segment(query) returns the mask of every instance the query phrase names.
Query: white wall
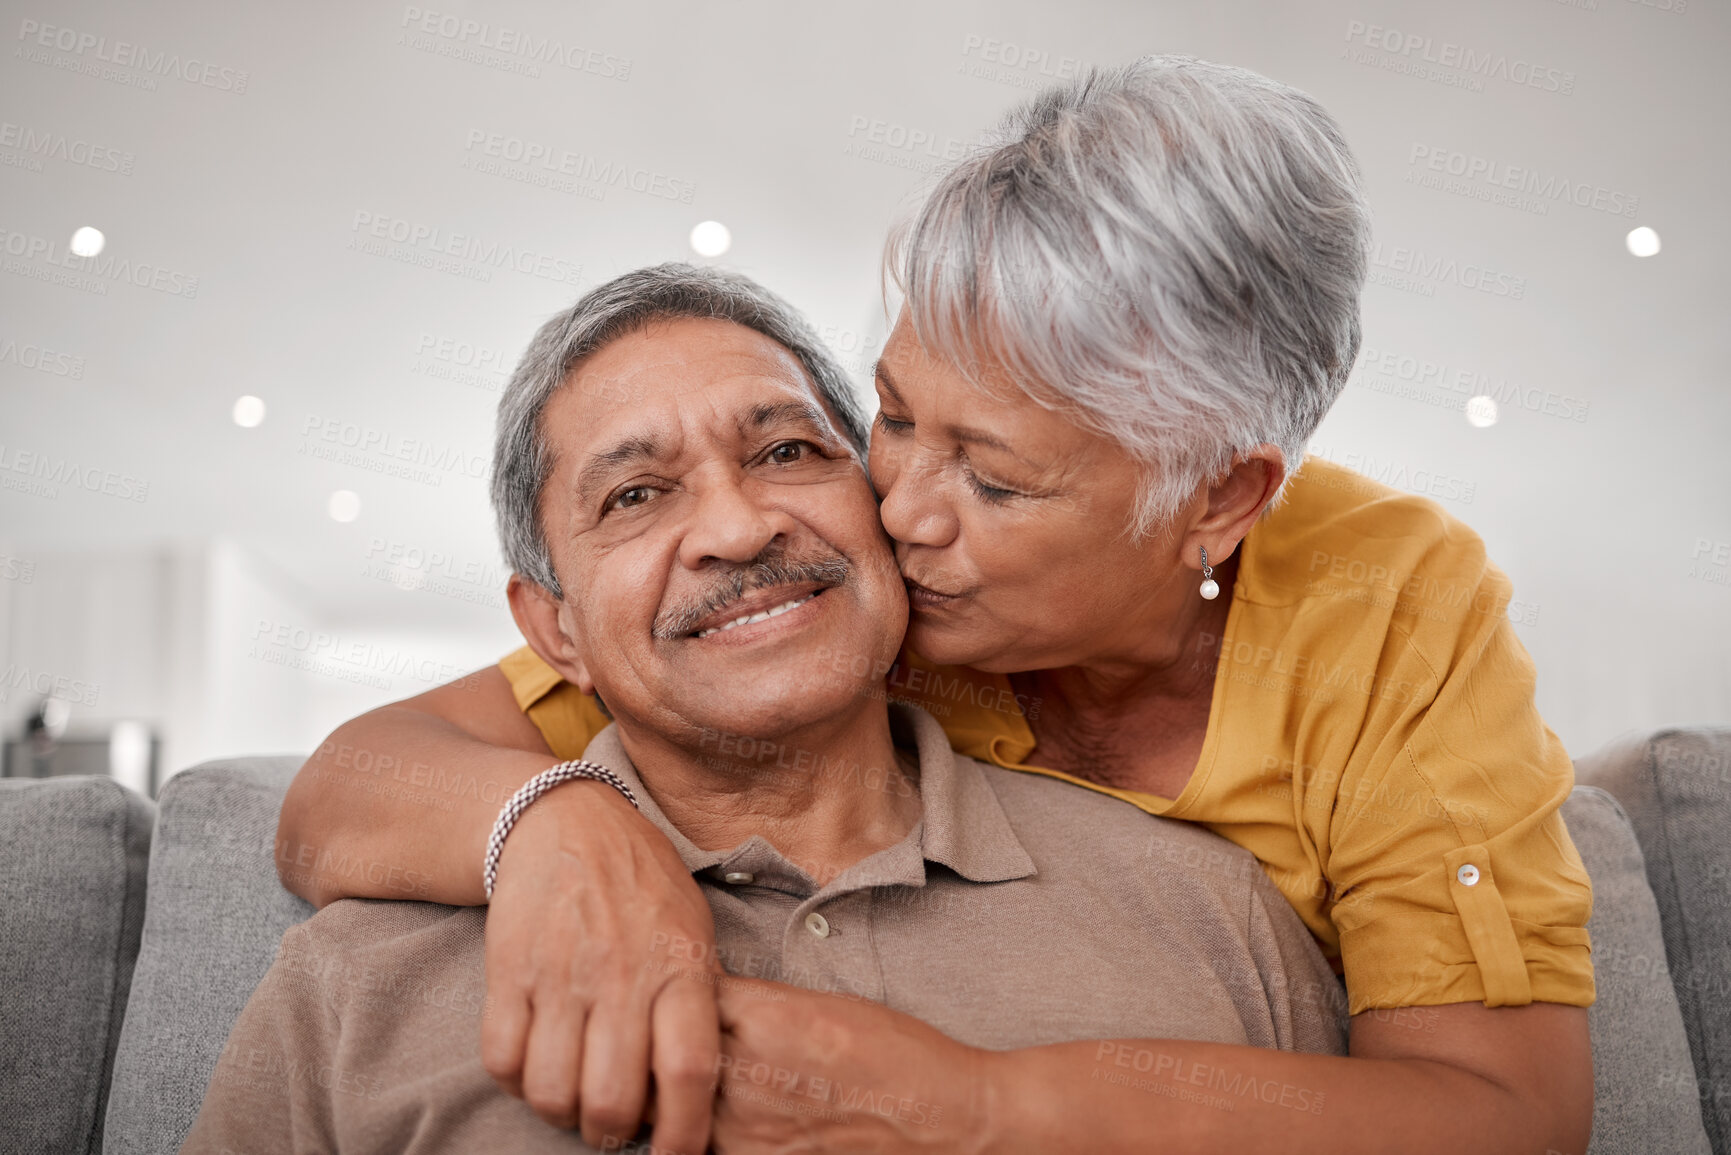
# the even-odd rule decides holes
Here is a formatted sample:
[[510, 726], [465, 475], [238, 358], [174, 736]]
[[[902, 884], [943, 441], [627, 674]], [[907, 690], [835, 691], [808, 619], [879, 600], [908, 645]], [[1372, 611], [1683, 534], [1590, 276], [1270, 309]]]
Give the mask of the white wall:
[[384, 629], [330, 615], [275, 567], [231, 541], [86, 554], [41, 554], [13, 580], [0, 582], [0, 724], [13, 736], [46, 691], [72, 703], [67, 737], [100, 737], [122, 720], [146, 721], [163, 741], [159, 773], [163, 776], [224, 754], [305, 753], [342, 720], [374, 706], [418, 693], [451, 677], [491, 663], [516, 642], [508, 624], [477, 631]]
[[[628, 267], [692, 256], [685, 238], [699, 219], [724, 220], [735, 240], [722, 262], [758, 277], [805, 308], [862, 379], [884, 329], [875, 261], [886, 229], [938, 165], [1051, 74], [1172, 50], [1249, 66], [1311, 92], [1340, 119], [1366, 175], [1380, 248], [1364, 301], [1367, 355], [1317, 437], [1317, 449], [1411, 488], [1442, 481], [1446, 507], [1477, 529], [1514, 580], [1546, 718], [1578, 754], [1630, 728], [1731, 720], [1731, 326], [1725, 325], [1731, 155], [1723, 146], [1731, 20], [1724, 5], [1677, 0], [1226, 0], [812, 3], [694, 0], [608, 5], [522, 0], [238, 6], [209, 0], [9, 0], [0, 35], [0, 539], [35, 579], [0, 576], [7, 660], [99, 683], [90, 718], [147, 717], [161, 725], [172, 766], [215, 754], [306, 748], [339, 717], [424, 684], [369, 663], [437, 670], [492, 661], [512, 643], [483, 479], [498, 388], [536, 324], [583, 289]], [[560, 61], [531, 61], [498, 47], [504, 27], [563, 49]], [[1500, 421], [1474, 429], [1459, 410], [1470, 390], [1503, 398]], [[67, 240], [82, 224], [104, 229], [109, 248], [93, 263], [68, 256]], [[1663, 252], [1640, 261], [1623, 244], [1635, 224], [1659, 230]], [[242, 393], [266, 399], [265, 423], [243, 430], [229, 416]], [[358, 521], [332, 522], [325, 503], [340, 488], [361, 495]]]

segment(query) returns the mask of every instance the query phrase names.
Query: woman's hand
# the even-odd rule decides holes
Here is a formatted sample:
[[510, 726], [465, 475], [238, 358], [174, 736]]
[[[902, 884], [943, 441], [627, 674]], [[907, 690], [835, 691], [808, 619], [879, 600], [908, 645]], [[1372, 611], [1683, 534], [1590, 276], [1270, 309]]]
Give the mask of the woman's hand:
[[957, 1042], [921, 1021], [874, 1003], [807, 991], [779, 984], [730, 977], [719, 980], [722, 1037], [713, 1136], [715, 1152], [772, 1155], [797, 1152], [965, 1152], [978, 1148], [992, 1054]]
[[654, 1150], [699, 1155], [707, 1147], [718, 1045], [713, 918], [706, 901], [672, 844], [610, 787], [596, 782], [571, 782], [551, 790], [525, 812], [505, 843], [486, 925], [485, 952], [488, 1010], [482, 1028], [482, 1064], [508, 1093], [524, 1099], [547, 1123], [564, 1128], [580, 1125], [585, 1142], [602, 1149], [618, 1149], [632, 1140], [645, 1113], [651, 1073], [655, 1084]]

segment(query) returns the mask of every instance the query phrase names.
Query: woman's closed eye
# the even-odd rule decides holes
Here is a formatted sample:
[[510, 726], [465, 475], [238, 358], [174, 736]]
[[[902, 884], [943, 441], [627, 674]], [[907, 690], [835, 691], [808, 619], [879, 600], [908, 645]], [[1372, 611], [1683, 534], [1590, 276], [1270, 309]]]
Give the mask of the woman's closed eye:
[[989, 504], [1001, 504], [1013, 498], [1021, 495], [1018, 491], [990, 484], [979, 477], [970, 466], [964, 465], [964, 472], [968, 485], [981, 500]]
[[875, 419], [880, 428], [890, 434], [900, 434], [910, 431], [913, 427], [913, 422], [892, 418], [880, 408]]

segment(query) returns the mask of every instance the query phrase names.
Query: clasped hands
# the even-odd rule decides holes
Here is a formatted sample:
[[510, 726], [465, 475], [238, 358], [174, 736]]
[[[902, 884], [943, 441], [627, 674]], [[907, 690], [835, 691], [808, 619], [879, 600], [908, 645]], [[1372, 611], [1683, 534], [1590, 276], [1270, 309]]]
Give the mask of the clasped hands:
[[[585, 831], [582, 852], [563, 844], [558, 824], [524, 822], [507, 844], [486, 925], [487, 1010], [482, 1023], [482, 1063], [499, 1084], [553, 1126], [579, 1129], [585, 1142], [602, 1151], [734, 1155], [816, 1151], [962, 1151], [979, 1143], [983, 1095], [994, 1054], [961, 1044], [916, 1019], [867, 1001], [724, 974], [715, 961], [713, 917], [701, 892], [671, 844], [622, 835], [609, 841], [593, 822]], [[653, 1126], [646, 1146], [635, 1138], [645, 1121]]]

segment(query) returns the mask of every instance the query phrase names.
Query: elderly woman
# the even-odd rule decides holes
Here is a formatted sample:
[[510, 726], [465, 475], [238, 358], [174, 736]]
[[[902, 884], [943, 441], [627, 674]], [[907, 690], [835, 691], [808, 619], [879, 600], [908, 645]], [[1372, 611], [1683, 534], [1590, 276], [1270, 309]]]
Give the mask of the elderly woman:
[[[881, 1008], [801, 995], [776, 1033], [719, 1006], [728, 1047], [869, 1088], [914, 1075], [958, 1125], [935, 1129], [876, 1115], [784, 1114], [728, 1098], [717, 1108], [715, 1142], [726, 1149], [871, 1149], [1581, 1152], [1591, 1123], [1589, 883], [1557, 811], [1573, 782], [1570, 758], [1534, 709], [1534, 670], [1503, 613], [1511, 588], [1472, 532], [1435, 506], [1304, 455], [1305, 444], [1347, 380], [1358, 345], [1369, 219], [1339, 126], [1307, 96], [1241, 69], [1156, 57], [1045, 92], [1009, 117], [1002, 137], [950, 171], [891, 242], [888, 264], [906, 298], [880, 361], [870, 471], [910, 594], [911, 626], [888, 692], [928, 707], [964, 754], [1111, 794], [1156, 815], [1202, 824], [1253, 852], [1340, 968], [1354, 1015], [1349, 1059], [1170, 1040], [977, 1053]], [[487, 1068], [552, 1122], [581, 1122], [591, 1142], [629, 1139], [655, 1077], [658, 1143], [701, 1149], [719, 1017], [714, 988], [639, 966], [656, 934], [710, 939], [710, 912], [666, 841], [603, 784], [574, 782], [537, 801], [513, 833], [488, 922]], [[554, 759], [575, 758], [607, 719], [598, 707], [525, 649], [472, 678], [350, 721], [308, 762], [283, 805], [282, 840], [422, 872], [437, 902], [484, 902], [479, 865], [500, 801]], [[447, 811], [343, 787], [323, 773], [357, 752], [491, 783]], [[358, 873], [284, 880], [312, 901], [403, 895]]]

